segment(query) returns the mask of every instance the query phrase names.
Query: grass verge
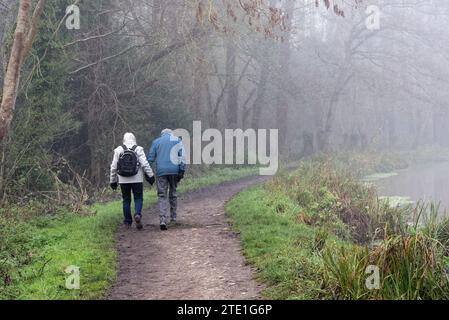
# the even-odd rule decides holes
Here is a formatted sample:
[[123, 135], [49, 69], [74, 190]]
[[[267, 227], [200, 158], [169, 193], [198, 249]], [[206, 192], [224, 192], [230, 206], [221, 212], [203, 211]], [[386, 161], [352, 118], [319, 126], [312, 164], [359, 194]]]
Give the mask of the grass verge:
[[267, 190], [263, 187], [257, 187], [242, 192], [227, 204], [227, 210], [232, 218], [235, 228], [240, 232], [243, 251], [247, 260], [257, 268], [259, 280], [267, 284], [267, 288], [263, 293], [265, 298], [274, 299], [314, 299], [320, 297], [320, 278], [317, 270], [322, 268], [321, 259], [315, 254], [313, 247], [316, 230], [304, 224], [297, 223], [295, 217], [295, 206], [284, 199], [277, 199], [277, 205], [282, 206], [282, 213], [278, 212], [279, 207], [270, 202]]
[[[422, 207], [394, 208], [378, 197], [374, 187], [361, 182], [352, 167], [344, 168], [333, 160], [318, 159], [302, 163], [295, 172], [278, 176], [264, 186], [244, 191], [227, 204], [227, 208], [236, 229], [241, 235], [241, 240], [245, 256], [258, 270], [258, 277], [268, 285], [263, 294], [266, 298], [279, 299], [449, 299], [448, 259], [449, 220], [438, 221], [436, 206], [431, 206], [429, 211]], [[378, 289], [371, 289], [366, 284], [373, 265], [379, 272]]]
[[[90, 209], [92, 214], [84, 216], [67, 212], [63, 212], [56, 215], [44, 215], [27, 222], [0, 214], [0, 299], [99, 299], [103, 297], [106, 291], [116, 278], [117, 262], [116, 244], [114, 235], [117, 227], [123, 219], [121, 201], [115, 201], [105, 204], [95, 204]], [[245, 168], [239, 169], [225, 168], [212, 170], [203, 176], [192, 179], [186, 178], [180, 186], [179, 193], [193, 191], [207, 186], [233, 180], [257, 173], [256, 168]], [[68, 276], [65, 272], [66, 268], [72, 265], [80, 268], [80, 290], [67, 290], [65, 284]], [[144, 206], [148, 207], [156, 203], [156, 197], [154, 189], [144, 193]]]

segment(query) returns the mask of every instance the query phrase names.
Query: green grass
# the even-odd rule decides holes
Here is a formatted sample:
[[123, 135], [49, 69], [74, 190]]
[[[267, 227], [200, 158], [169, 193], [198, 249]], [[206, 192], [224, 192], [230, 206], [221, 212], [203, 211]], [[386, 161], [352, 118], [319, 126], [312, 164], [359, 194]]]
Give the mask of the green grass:
[[[449, 220], [437, 221], [438, 208], [432, 205], [428, 211], [425, 206], [417, 207], [392, 208], [385, 200], [379, 199], [374, 188], [359, 180], [352, 167], [346, 169], [328, 160], [320, 159], [301, 163], [300, 168], [291, 174], [280, 174], [264, 186], [244, 191], [229, 202], [227, 209], [236, 230], [240, 232], [243, 251], [248, 261], [256, 267], [258, 276], [267, 286], [263, 293], [264, 297], [275, 299], [449, 299], [449, 278], [447, 272], [449, 265]], [[366, 268], [371, 264], [379, 267], [381, 279], [380, 290], [369, 290], [366, 286]], [[429, 211], [431, 216], [423, 217]]]
[[[0, 281], [7, 282], [7, 286], [0, 282], [0, 299], [101, 299], [116, 277], [117, 259], [115, 236], [116, 227], [123, 221], [121, 201], [115, 201], [104, 204], [95, 204], [90, 209], [94, 214], [84, 216], [68, 213], [64, 213], [53, 216], [44, 215], [26, 223], [20, 222], [14, 224], [4, 218], [0, 219], [1, 224], [0, 235], [2, 255], [0, 255]], [[180, 184], [179, 192], [185, 192], [255, 174], [258, 170], [254, 168], [245, 168], [239, 169], [226, 168], [212, 170], [203, 176], [192, 179], [188, 177]], [[69, 290], [65, 288], [66, 275], [64, 271], [69, 265], [80, 266], [80, 290]], [[156, 203], [155, 189], [145, 192], [144, 205], [148, 207]]]
[[271, 197], [265, 188], [257, 187], [242, 192], [227, 204], [227, 211], [234, 222], [234, 226], [240, 233], [244, 253], [247, 260], [257, 268], [259, 280], [267, 284], [267, 289], [263, 292], [264, 298], [275, 299], [315, 299], [321, 296], [320, 284], [322, 280], [319, 273], [322, 268], [322, 263], [315, 245], [316, 235], [320, 232], [309, 226], [297, 222], [295, 216], [297, 208], [285, 199], [279, 199], [276, 204], [270, 203]]

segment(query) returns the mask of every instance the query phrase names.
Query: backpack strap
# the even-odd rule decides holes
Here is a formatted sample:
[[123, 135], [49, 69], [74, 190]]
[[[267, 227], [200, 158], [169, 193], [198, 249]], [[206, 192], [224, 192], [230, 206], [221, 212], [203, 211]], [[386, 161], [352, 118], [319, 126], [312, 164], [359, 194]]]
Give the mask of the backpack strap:
[[124, 150], [125, 151], [129, 150], [128, 149], [126, 146], [126, 145], [123, 144], [122, 147]]
[[136, 145], [135, 145], [130, 149], [135, 152], [135, 150], [136, 150], [138, 146]]

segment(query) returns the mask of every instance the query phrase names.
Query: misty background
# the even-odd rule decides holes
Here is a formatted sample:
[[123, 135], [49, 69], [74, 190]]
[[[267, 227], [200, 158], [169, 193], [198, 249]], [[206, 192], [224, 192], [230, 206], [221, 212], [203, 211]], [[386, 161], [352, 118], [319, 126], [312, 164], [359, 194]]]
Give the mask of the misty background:
[[[99, 188], [107, 183], [108, 170], [113, 148], [120, 143], [124, 131], [136, 132], [138, 143], [147, 148], [164, 127], [191, 129], [193, 120], [201, 120], [204, 128], [279, 128], [279, 146], [283, 159], [295, 159], [329, 152], [408, 150], [424, 145], [449, 146], [447, 135], [449, 127], [449, 84], [446, 76], [449, 70], [449, 46], [447, 42], [449, 3], [431, 0], [357, 1], [273, 0], [269, 1], [145, 0], [85, 0], [76, 2], [80, 9], [80, 30], [68, 30], [65, 25], [66, 9], [73, 1], [49, 0], [46, 5], [32, 51], [23, 68], [18, 99], [11, 131], [1, 144], [0, 175], [0, 199], [16, 201], [17, 194], [47, 194], [67, 188]], [[9, 55], [18, 1], [0, 0], [0, 79], [2, 83]], [[367, 28], [368, 5], [376, 5], [380, 11], [379, 29]]]

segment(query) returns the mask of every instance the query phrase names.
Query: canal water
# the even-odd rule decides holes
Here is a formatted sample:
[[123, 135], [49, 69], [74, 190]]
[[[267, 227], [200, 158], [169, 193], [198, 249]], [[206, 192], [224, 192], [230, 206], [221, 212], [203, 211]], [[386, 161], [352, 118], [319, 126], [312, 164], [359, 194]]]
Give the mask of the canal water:
[[449, 162], [436, 162], [432, 163], [412, 166], [406, 170], [400, 171], [395, 175], [391, 175], [379, 180], [375, 181], [381, 196], [391, 197], [415, 202], [420, 201], [432, 201], [436, 203], [440, 203], [440, 209], [443, 210], [449, 208]]

